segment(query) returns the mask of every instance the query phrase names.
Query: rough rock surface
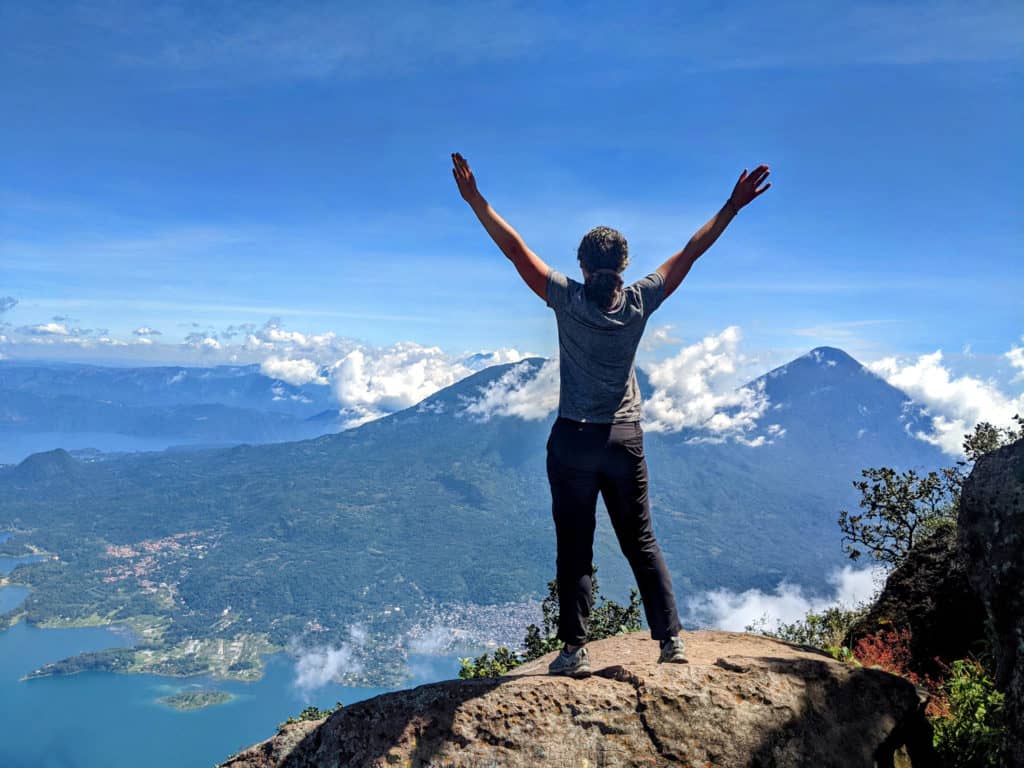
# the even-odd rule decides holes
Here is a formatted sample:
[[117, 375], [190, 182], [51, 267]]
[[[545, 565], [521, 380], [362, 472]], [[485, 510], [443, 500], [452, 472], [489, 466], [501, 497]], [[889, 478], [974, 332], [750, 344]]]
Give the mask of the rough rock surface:
[[957, 533], [955, 527], [950, 526], [919, 542], [910, 550], [905, 561], [888, 576], [884, 588], [866, 616], [851, 629], [845, 643], [851, 646], [866, 635], [890, 629], [907, 628], [912, 631], [911, 654], [916, 664], [915, 672], [936, 675], [940, 670], [932, 661], [937, 657], [948, 662], [985, 651], [987, 640], [984, 630], [985, 609], [980, 599], [968, 581], [966, 567], [957, 559]]
[[815, 650], [759, 636], [719, 632], [686, 633], [690, 663], [683, 665], [656, 664], [657, 644], [641, 632], [590, 643], [593, 676], [579, 680], [546, 676], [550, 654], [497, 679], [447, 681], [383, 695], [343, 708], [322, 722], [287, 728], [276, 737], [242, 752], [224, 764], [233, 768], [301, 768], [351, 766], [541, 767], [600, 766], [623, 768], [646, 766], [854, 766], [929, 765], [930, 731], [923, 716], [923, 698], [910, 682], [884, 672], [842, 664]]
[[958, 522], [958, 547], [971, 584], [981, 597], [995, 634], [997, 671], [996, 686], [1006, 694], [1007, 749], [1008, 765], [1024, 766], [1024, 439], [980, 457], [962, 489]]

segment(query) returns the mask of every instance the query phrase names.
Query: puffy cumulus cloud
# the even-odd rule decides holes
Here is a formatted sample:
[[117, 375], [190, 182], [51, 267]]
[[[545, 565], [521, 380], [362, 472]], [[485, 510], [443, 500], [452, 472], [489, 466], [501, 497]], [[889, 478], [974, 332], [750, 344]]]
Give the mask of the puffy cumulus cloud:
[[184, 340], [184, 346], [205, 353], [210, 353], [219, 351], [223, 348], [220, 342], [213, 333], [199, 332], [194, 332], [187, 334]]
[[158, 330], [153, 329], [147, 326], [142, 326], [134, 330], [133, 333], [136, 337], [144, 337], [159, 336], [163, 334]]
[[557, 359], [549, 359], [534, 373], [533, 368], [527, 361], [514, 366], [500, 377], [481, 389], [480, 396], [465, 403], [463, 412], [485, 422], [494, 416], [514, 416], [527, 420], [537, 420], [544, 419], [557, 408], [559, 399], [559, 367]]
[[662, 361], [641, 366], [649, 378], [653, 391], [644, 405], [645, 428], [651, 431], [673, 432], [688, 428], [707, 431], [708, 435], [691, 438], [694, 442], [720, 442], [729, 438], [753, 447], [772, 442], [763, 436], [748, 437], [770, 405], [761, 381], [754, 387], [735, 387], [734, 379], [740, 366], [748, 362], [738, 349], [741, 333], [739, 327], [731, 326], [720, 333], [683, 348], [676, 354]]
[[263, 361], [260, 365], [261, 372], [266, 376], [297, 386], [311, 383], [321, 385], [328, 385], [328, 380], [321, 372], [321, 368], [316, 362], [306, 359], [288, 359], [271, 356]]
[[[967, 375], [956, 377], [943, 364], [942, 350], [937, 350], [932, 353], [921, 355], [914, 361], [905, 361], [891, 356], [867, 364], [867, 368], [910, 396], [912, 400], [923, 406], [932, 420], [932, 432], [916, 431], [914, 436], [933, 444], [951, 456], [961, 456], [963, 436], [970, 433], [978, 422], [986, 421], [1000, 427], [1012, 426], [1014, 413], [1024, 413], [1024, 391], [1016, 396], [1004, 394], [995, 383]], [[1014, 348], [1007, 354], [1013, 363]]]
[[31, 336], [67, 336], [72, 335], [65, 323], [53, 321], [46, 323], [18, 327], [17, 332]]
[[313, 351], [337, 351], [350, 349], [355, 343], [347, 339], [340, 339], [332, 331], [319, 334], [309, 334], [285, 329], [280, 318], [270, 318], [261, 328], [250, 324], [238, 326], [229, 326], [221, 336], [225, 339], [231, 339], [242, 332], [245, 337], [244, 347], [259, 350], [272, 350], [279, 353], [289, 354], [298, 351], [306, 353]]
[[290, 645], [291, 653], [296, 657], [294, 686], [305, 694], [309, 693], [347, 675], [356, 674], [362, 671], [363, 667], [358, 655], [366, 640], [366, 630], [357, 624], [349, 629], [349, 641], [341, 643], [338, 647], [325, 645], [309, 647], [302, 647], [300, 641], [293, 641]]
[[436, 347], [426, 347], [413, 342], [402, 342], [385, 348], [359, 346], [349, 352], [330, 368], [330, 377], [335, 395], [345, 419], [343, 426], [348, 429], [392, 412], [412, 406], [441, 389], [452, 384], [473, 372], [468, 366]]
[[0, 296], [0, 315], [14, 308], [18, 304], [18, 300], [16, 298], [9, 296]]
[[810, 611], [819, 612], [835, 604], [850, 609], [874, 598], [885, 575], [884, 568], [853, 569], [850, 565], [832, 572], [827, 578], [831, 588], [830, 594], [823, 596], [811, 596], [799, 585], [781, 582], [772, 593], [754, 589], [738, 592], [722, 589], [709, 591], [688, 601], [690, 620], [701, 626], [728, 631], [743, 631], [747, 626], [763, 622], [767, 629], [774, 629], [778, 623], [791, 623], [803, 618]]

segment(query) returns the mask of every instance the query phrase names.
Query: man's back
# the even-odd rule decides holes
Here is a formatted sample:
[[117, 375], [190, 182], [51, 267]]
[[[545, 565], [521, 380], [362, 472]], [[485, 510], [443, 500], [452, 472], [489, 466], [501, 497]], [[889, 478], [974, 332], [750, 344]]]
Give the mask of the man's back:
[[640, 420], [641, 399], [634, 366], [636, 350], [650, 316], [664, 298], [664, 280], [657, 271], [620, 290], [618, 301], [605, 312], [587, 298], [584, 285], [551, 268], [547, 277], [547, 303], [555, 312], [558, 325], [560, 370], [559, 416], [577, 421], [607, 423]]

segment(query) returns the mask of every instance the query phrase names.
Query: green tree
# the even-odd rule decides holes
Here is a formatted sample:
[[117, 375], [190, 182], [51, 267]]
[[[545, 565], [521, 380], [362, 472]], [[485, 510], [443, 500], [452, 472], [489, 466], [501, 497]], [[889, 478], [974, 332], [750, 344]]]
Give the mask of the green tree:
[[844, 549], [854, 561], [866, 553], [875, 560], [891, 567], [900, 565], [915, 542], [934, 533], [943, 526], [956, 526], [961, 488], [974, 462], [982, 455], [1024, 437], [1024, 419], [1018, 414], [1013, 417], [1018, 426], [999, 428], [987, 422], [979, 422], [970, 433], [964, 436], [963, 447], [966, 458], [955, 465], [921, 475], [912, 470], [901, 473], [887, 467], [862, 469], [862, 480], [852, 482], [861, 493], [859, 514], [841, 509], [838, 520]]
[[1018, 440], [1024, 438], [1024, 416], [1017, 414], [1013, 418], [1016, 424], [1001, 428], [986, 422], [981, 422], [976, 425], [973, 432], [965, 436], [963, 448], [968, 461], [960, 464], [973, 463], [981, 456]]
[[959, 491], [963, 481], [960, 468], [950, 467], [922, 476], [912, 469], [900, 474], [888, 467], [863, 469], [861, 474], [866, 479], [852, 483], [861, 493], [860, 507], [865, 511], [857, 514], [841, 509], [838, 521], [843, 537], [843, 548], [854, 561], [867, 552], [874, 560], [896, 567], [905, 559], [907, 553], [921, 536], [933, 532], [941, 525], [955, 522], [959, 498]]
[[[502, 646], [490, 654], [486, 653], [476, 658], [460, 658], [460, 678], [467, 679], [498, 676], [524, 663], [561, 648], [562, 643], [557, 637], [559, 610], [557, 580], [551, 580], [548, 584], [548, 594], [541, 603], [542, 625], [529, 624], [523, 643], [523, 650], [521, 654]], [[642, 602], [636, 589], [631, 589], [629, 606], [623, 606], [600, 595], [596, 566], [592, 571], [592, 594], [594, 606], [590, 615], [588, 640], [595, 640], [642, 629]]]

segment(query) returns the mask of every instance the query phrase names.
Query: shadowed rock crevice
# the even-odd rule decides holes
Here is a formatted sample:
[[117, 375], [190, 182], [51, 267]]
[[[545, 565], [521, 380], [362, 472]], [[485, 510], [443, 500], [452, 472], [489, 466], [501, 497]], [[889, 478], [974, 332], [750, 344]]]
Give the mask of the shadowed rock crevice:
[[891, 766], [896, 752], [910, 753], [914, 765], [929, 765], [917, 746], [929, 740], [921, 696], [910, 682], [878, 670], [857, 669], [810, 650], [765, 637], [719, 632], [687, 633], [689, 664], [657, 664], [658, 645], [640, 632], [590, 643], [593, 676], [577, 680], [546, 675], [550, 655], [523, 665], [501, 679], [445, 681], [356, 703], [298, 733], [285, 729], [274, 738], [233, 758], [226, 765], [236, 768], [321, 768], [341, 766], [474, 768], [496, 766], [543, 768], [582, 765], [633, 768], [657, 766]]

